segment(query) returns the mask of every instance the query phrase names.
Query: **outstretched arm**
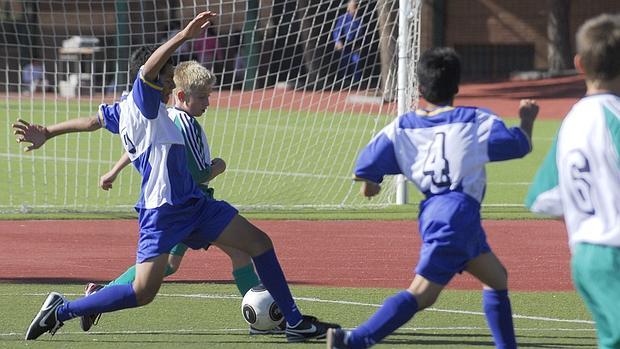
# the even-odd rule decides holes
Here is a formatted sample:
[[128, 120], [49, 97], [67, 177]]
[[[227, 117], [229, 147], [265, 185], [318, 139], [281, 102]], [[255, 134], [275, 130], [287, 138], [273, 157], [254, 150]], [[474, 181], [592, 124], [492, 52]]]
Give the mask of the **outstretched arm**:
[[23, 148], [25, 152], [40, 148], [48, 140], [59, 135], [75, 132], [89, 132], [97, 130], [102, 127], [96, 115], [92, 117], [85, 117], [68, 120], [51, 126], [46, 126], [35, 124], [31, 124], [25, 120], [19, 119], [12, 126], [18, 143], [26, 142], [31, 144]]
[[187, 40], [198, 37], [202, 30], [206, 28], [211, 22], [209, 20], [216, 16], [216, 13], [210, 11], [206, 11], [199, 14], [182, 30], [161, 46], [152, 54], [144, 65], [143, 72], [143, 76], [146, 80], [151, 81], [157, 80], [158, 74], [164, 66], [171, 55]]
[[110, 171], [100, 177], [100, 181], [99, 184], [102, 189], [107, 191], [112, 188], [112, 185], [118, 175], [125, 167], [131, 163], [128, 155], [125, 151], [122, 156], [113, 167]]

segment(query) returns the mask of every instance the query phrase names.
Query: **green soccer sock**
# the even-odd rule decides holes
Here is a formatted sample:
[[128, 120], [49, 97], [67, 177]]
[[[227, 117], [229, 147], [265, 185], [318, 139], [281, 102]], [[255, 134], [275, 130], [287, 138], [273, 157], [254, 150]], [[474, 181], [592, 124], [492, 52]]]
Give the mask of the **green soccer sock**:
[[253, 264], [249, 263], [248, 265], [235, 269], [232, 274], [235, 281], [237, 287], [239, 291], [242, 296], [249, 290], [254, 287], [260, 284], [260, 281], [254, 270]]
[[[135, 272], [136, 268], [135, 265], [133, 265], [117, 278], [106, 285], [105, 287], [116, 285], [132, 284], [135, 279], [136, 271]], [[165, 271], [165, 275], [166, 277], [170, 275], [174, 274], [175, 271], [169, 266], [171, 265], [167, 265]]]

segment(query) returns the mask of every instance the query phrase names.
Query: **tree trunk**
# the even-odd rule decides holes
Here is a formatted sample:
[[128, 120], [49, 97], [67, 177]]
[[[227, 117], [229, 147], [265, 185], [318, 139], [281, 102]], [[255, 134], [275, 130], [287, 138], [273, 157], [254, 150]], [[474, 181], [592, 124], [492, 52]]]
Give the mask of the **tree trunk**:
[[563, 70], [571, 69], [571, 49], [569, 33], [570, 0], [549, 0], [549, 13], [547, 26], [548, 40], [548, 69], [550, 73], [555, 74]]

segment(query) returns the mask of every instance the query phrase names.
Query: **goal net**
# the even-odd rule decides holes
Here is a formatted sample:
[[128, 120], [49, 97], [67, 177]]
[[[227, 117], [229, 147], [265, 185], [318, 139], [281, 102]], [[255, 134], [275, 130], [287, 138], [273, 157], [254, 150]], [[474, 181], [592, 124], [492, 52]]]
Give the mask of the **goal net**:
[[[398, 113], [396, 100], [399, 93], [397, 81], [399, 1], [302, 0], [240, 1], [208, 1], [209, 10], [219, 13], [213, 25], [203, 36], [181, 47], [175, 54], [177, 60], [196, 59], [214, 72], [218, 79], [208, 111], [198, 119], [206, 132], [213, 157], [221, 157], [227, 162], [227, 171], [211, 182], [216, 198], [224, 199], [242, 208], [292, 209], [308, 207], [323, 208], [350, 208], [392, 204], [395, 200], [394, 178], [386, 178], [381, 195], [369, 201], [359, 196], [359, 184], [352, 183], [351, 174], [359, 150]], [[0, 68], [0, 109], [5, 117], [1, 156], [4, 169], [0, 185], [0, 212], [25, 211], [129, 211], [140, 193], [140, 178], [136, 171], [126, 168], [107, 193], [98, 187], [99, 177], [108, 171], [122, 154], [121, 141], [106, 131], [66, 135], [52, 139], [39, 149], [26, 154], [11, 132], [11, 124], [19, 118], [39, 124], [48, 125], [77, 117], [96, 115], [99, 103], [113, 103], [129, 86], [127, 60], [132, 50], [143, 45], [165, 41], [198, 13], [207, 9], [204, 1], [186, 0], [149, 1], [75, 0], [1, 1]], [[409, 108], [416, 106], [414, 67], [419, 51], [420, 1], [410, 1], [405, 18], [408, 22], [407, 56], [409, 60], [407, 82], [399, 86]]]

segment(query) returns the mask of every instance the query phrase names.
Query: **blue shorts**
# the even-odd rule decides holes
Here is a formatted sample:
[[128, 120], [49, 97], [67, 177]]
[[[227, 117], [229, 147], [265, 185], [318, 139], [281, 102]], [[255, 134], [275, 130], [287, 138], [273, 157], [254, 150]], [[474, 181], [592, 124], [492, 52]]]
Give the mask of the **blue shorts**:
[[452, 192], [445, 194], [437, 195], [423, 201], [420, 205], [419, 224], [422, 243], [419, 262], [415, 269], [416, 273], [435, 283], [446, 285], [456, 273], [460, 273], [465, 269], [468, 262], [480, 255], [492, 251], [486, 241], [486, 236], [481, 224], [480, 211], [480, 204], [470, 196], [459, 192]]
[[203, 197], [192, 199], [181, 205], [166, 205], [153, 209], [139, 209], [139, 221], [140, 231], [136, 259], [136, 263], [140, 263], [168, 252], [179, 243], [183, 243], [193, 249], [202, 249], [218, 238], [221, 233], [238, 213], [237, 209], [226, 202]]

